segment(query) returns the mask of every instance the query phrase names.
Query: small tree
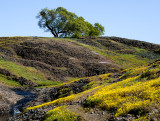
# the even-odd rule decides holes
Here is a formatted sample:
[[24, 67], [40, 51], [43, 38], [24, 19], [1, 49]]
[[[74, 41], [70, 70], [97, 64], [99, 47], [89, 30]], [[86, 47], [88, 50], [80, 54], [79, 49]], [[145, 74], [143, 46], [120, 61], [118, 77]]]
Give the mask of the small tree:
[[98, 36], [103, 34], [104, 32], [104, 27], [96, 22], [94, 26], [93, 25], [86, 21], [85, 21], [83, 17], [79, 17], [75, 14], [66, 10], [66, 9], [62, 7], [58, 7], [57, 9], [51, 10], [50, 10], [46, 8], [41, 10], [38, 15], [37, 17], [39, 20], [38, 24], [40, 28], [42, 28], [46, 31], [50, 31], [54, 36], [55, 37], [73, 37], [90, 36]]

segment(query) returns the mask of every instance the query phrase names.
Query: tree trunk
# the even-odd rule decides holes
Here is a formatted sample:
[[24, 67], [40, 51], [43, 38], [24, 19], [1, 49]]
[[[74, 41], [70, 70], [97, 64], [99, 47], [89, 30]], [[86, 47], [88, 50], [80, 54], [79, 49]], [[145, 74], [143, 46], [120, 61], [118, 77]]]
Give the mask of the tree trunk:
[[58, 36], [58, 34], [55, 34], [52, 30], [51, 32], [54, 36], [56, 39]]
[[58, 34], [55, 34], [55, 38], [58, 38]]

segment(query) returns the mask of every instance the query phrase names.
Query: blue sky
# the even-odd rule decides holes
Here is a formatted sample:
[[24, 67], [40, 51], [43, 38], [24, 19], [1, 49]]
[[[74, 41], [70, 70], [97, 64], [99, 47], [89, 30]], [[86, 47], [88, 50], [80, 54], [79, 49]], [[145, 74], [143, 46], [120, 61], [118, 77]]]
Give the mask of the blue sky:
[[99, 22], [101, 24], [105, 27], [105, 36], [115, 36], [138, 40], [145, 41], [153, 43], [160, 44], [160, 0], [1, 0], [0, 5], [1, 5], [0, 10], [0, 36], [37, 36], [52, 37], [52, 34], [48, 32], [44, 32], [42, 28], [41, 30], [38, 25], [38, 19], [36, 19], [36, 16], [41, 9], [46, 7], [52, 9], [59, 7], [63, 7], [70, 11], [75, 13], [79, 16], [81, 16], [91, 23]]

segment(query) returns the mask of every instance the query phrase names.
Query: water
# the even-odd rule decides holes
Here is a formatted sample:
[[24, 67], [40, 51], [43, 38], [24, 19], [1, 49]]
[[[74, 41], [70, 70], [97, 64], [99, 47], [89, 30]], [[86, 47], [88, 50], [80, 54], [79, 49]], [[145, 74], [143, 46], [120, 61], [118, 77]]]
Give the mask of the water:
[[35, 94], [30, 92], [30, 91], [17, 90], [13, 90], [17, 93], [16, 94], [24, 96], [24, 98], [20, 100], [12, 107], [13, 111], [13, 116], [15, 116], [20, 113], [21, 113], [21, 111], [24, 105], [28, 102], [34, 99], [35, 99]]
[[16, 92], [16, 94], [24, 96], [24, 98], [18, 101], [17, 102], [16, 104], [11, 107], [12, 111], [11, 112], [13, 113], [9, 114], [6, 114], [0, 115], [0, 121], [6, 121], [11, 117], [15, 117], [20, 113], [21, 113], [23, 106], [28, 102], [33, 100], [34, 98], [35, 100], [36, 95], [35, 94], [30, 92], [31, 91], [27, 91], [16, 89], [17, 90], [12, 90]]

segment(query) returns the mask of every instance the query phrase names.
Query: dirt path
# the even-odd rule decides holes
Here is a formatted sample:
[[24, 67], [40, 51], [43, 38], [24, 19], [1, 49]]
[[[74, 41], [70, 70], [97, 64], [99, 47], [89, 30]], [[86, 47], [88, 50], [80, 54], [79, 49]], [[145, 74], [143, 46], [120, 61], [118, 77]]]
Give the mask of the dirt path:
[[83, 107], [79, 105], [68, 105], [67, 108], [73, 112], [74, 112], [78, 115], [82, 117], [85, 121], [107, 121], [109, 116], [107, 113], [107, 112], [96, 109], [92, 109], [89, 111], [85, 111]]

